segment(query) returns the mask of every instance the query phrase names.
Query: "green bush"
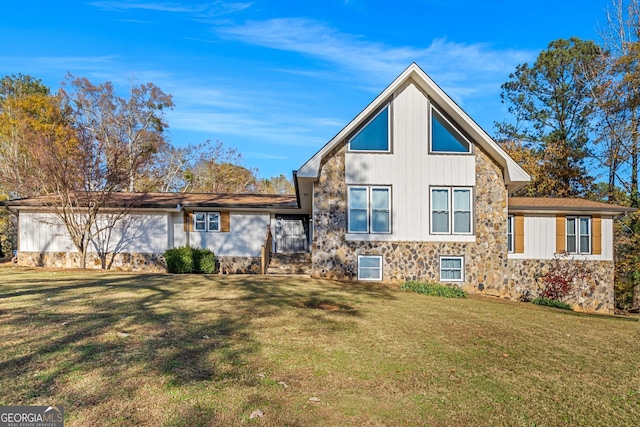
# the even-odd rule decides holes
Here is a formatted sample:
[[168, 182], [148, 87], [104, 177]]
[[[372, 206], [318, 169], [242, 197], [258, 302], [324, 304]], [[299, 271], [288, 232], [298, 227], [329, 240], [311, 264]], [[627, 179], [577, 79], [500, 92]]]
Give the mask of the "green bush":
[[214, 253], [210, 249], [192, 248], [187, 246], [170, 249], [165, 252], [165, 257], [167, 268], [170, 273], [180, 274], [195, 273], [201, 273], [210, 274], [215, 272], [216, 268], [216, 261]]
[[571, 306], [568, 304], [564, 302], [556, 300], [554, 300], [542, 297], [538, 297], [530, 301], [534, 304], [542, 306], [546, 306], [551, 307], [568, 310], [572, 310]]
[[194, 273], [198, 273], [211, 274], [215, 272], [216, 268], [216, 259], [214, 254], [211, 250], [207, 249], [195, 249], [194, 247], [193, 251]]
[[422, 294], [432, 296], [438, 296], [448, 298], [462, 298], [466, 297], [466, 292], [457, 286], [451, 286], [435, 283], [429, 283], [413, 281], [402, 283], [401, 288], [402, 290], [411, 291]]

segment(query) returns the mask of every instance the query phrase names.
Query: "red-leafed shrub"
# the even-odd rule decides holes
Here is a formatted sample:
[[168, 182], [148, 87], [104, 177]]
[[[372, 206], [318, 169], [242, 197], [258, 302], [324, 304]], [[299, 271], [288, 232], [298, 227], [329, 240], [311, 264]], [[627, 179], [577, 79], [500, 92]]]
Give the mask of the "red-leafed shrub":
[[549, 271], [541, 276], [542, 287], [540, 291], [540, 296], [547, 299], [561, 301], [578, 288], [583, 289], [587, 284], [587, 280], [592, 273], [585, 260], [573, 259], [570, 254], [565, 252], [554, 255]]

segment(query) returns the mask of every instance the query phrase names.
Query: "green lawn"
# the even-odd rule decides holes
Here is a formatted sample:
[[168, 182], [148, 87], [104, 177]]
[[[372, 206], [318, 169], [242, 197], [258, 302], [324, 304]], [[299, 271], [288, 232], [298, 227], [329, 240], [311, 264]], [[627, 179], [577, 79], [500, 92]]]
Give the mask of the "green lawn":
[[[5, 265], [0, 267], [0, 405], [64, 405], [67, 426], [111, 425], [188, 426], [211, 425], [432, 425], [473, 426], [638, 425], [640, 421], [640, 327], [637, 318], [595, 316], [489, 298], [445, 299], [401, 291], [399, 287], [333, 282], [298, 277], [155, 275], [25, 269]], [[249, 419], [256, 408], [264, 412], [264, 418]]]

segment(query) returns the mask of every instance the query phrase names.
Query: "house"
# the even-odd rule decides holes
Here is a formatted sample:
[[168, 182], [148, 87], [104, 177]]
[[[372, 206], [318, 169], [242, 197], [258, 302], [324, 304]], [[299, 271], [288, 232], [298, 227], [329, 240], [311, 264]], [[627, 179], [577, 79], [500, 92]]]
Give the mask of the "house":
[[[139, 194], [128, 216], [109, 242], [116, 267], [135, 269], [163, 269], [162, 253], [168, 248], [187, 245], [213, 248], [224, 272], [263, 272], [270, 253], [311, 253], [309, 272], [314, 277], [344, 280], [399, 282], [410, 280], [427, 280], [456, 284], [469, 291], [514, 299], [538, 289], [538, 277], [549, 269], [555, 254], [568, 252], [572, 258], [588, 264], [591, 274], [589, 286], [572, 295], [569, 302], [579, 310], [605, 312], [613, 311], [613, 218], [629, 212], [629, 208], [577, 199], [544, 199], [508, 197], [529, 181], [531, 177], [416, 65], [411, 65], [330, 141], [294, 173], [296, 196], [183, 194]], [[44, 197], [4, 202], [5, 207], [19, 214], [19, 264], [75, 266], [78, 258], [62, 226], [57, 224]], [[125, 205], [132, 194], [120, 193], [112, 206]]]

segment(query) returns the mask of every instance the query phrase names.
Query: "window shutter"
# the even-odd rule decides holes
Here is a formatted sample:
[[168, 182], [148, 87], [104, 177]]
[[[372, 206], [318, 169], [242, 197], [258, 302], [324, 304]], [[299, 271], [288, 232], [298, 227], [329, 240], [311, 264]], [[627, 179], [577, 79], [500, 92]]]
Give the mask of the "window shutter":
[[221, 212], [220, 217], [221, 215], [220, 231], [223, 232], [230, 232], [230, 212]]
[[602, 218], [598, 216], [594, 216], [592, 219], [592, 254], [602, 254]]
[[524, 253], [524, 215], [520, 214], [516, 214], [514, 220], [515, 218], [515, 236], [514, 234], [515, 242], [515, 253]]
[[566, 248], [566, 223], [565, 219], [566, 219], [564, 215], [558, 215], [556, 218], [556, 253], [565, 252]]
[[183, 220], [184, 220], [183, 229], [186, 232], [191, 232], [193, 231], [193, 227], [192, 212], [190, 212], [184, 211]]

